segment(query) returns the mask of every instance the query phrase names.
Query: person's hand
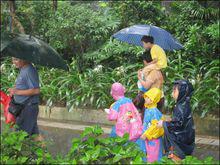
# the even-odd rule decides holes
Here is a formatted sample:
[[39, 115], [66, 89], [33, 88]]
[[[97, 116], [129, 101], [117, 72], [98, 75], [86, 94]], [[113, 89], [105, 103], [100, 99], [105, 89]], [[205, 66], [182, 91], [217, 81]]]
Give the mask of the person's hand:
[[110, 113], [110, 109], [104, 109], [104, 110], [108, 115]]
[[15, 88], [10, 88], [8, 89], [10, 96], [11, 96], [15, 94], [16, 90]]
[[165, 121], [169, 122], [173, 120], [172, 119], [171, 117], [166, 117]]
[[147, 66], [148, 66], [152, 63], [150, 62], [149, 62], [144, 65]]
[[138, 73], [138, 79], [141, 80], [142, 79], [141, 76], [141, 72], [143, 71], [139, 70]]
[[159, 120], [161, 121], [158, 121], [157, 126], [159, 128], [163, 127], [163, 120]]
[[130, 123], [133, 123], [137, 121], [135, 120], [137, 119], [133, 118], [130, 120]]
[[140, 138], [143, 140], [147, 139], [146, 138], [146, 137], [143, 133]]
[[138, 79], [141, 80], [142, 80], [142, 76], [140, 75], [138, 75]]

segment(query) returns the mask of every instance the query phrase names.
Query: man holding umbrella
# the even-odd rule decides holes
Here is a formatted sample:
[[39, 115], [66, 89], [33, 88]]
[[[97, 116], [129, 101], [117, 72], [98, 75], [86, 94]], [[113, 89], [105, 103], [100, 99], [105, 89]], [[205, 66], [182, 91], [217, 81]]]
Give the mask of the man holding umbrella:
[[[39, 134], [37, 122], [39, 99], [40, 90], [39, 83], [39, 78], [38, 73], [32, 63], [38, 65], [44, 66], [52, 68], [57, 68], [65, 70], [68, 70], [66, 63], [58, 53], [49, 45], [43, 41], [36, 37], [30, 35], [5, 32], [1, 36], [1, 55], [6, 56], [12, 57], [13, 64], [20, 70], [20, 72], [16, 80], [14, 88], [10, 88], [9, 91], [13, 98], [11, 102], [10, 101], [9, 111], [16, 116], [16, 123], [19, 127], [18, 130], [22, 130], [27, 132], [30, 136], [34, 134]], [[36, 140], [42, 140], [42, 136], [38, 136]]]
[[19, 75], [17, 77], [14, 88], [9, 88], [10, 95], [14, 96], [14, 101], [19, 104], [20, 104], [24, 105], [20, 113], [16, 118], [16, 123], [18, 127], [18, 130], [22, 130], [27, 132], [30, 136], [34, 134], [39, 134], [39, 132], [37, 122], [37, 118], [39, 109], [38, 104], [39, 106], [39, 93], [40, 95], [39, 78], [38, 73], [34, 66], [29, 62], [16, 58], [12, 57], [12, 61], [16, 68], [20, 69]]

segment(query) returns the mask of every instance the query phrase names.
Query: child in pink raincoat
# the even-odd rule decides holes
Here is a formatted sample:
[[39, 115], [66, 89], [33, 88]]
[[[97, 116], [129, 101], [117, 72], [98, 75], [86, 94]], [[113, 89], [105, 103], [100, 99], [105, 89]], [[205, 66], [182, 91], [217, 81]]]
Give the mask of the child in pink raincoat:
[[110, 136], [113, 137], [118, 136], [122, 137], [125, 133], [129, 133], [129, 140], [133, 141], [137, 141], [142, 133], [142, 123], [141, 118], [138, 112], [131, 99], [128, 98], [124, 96], [125, 92], [125, 90], [124, 86], [120, 83], [117, 83], [117, 82], [112, 85], [111, 90], [111, 96], [114, 98], [115, 102], [111, 105], [110, 109], [105, 109], [105, 110], [108, 114], [108, 120], [112, 121], [116, 121], [116, 123], [113, 127], [112, 131]]

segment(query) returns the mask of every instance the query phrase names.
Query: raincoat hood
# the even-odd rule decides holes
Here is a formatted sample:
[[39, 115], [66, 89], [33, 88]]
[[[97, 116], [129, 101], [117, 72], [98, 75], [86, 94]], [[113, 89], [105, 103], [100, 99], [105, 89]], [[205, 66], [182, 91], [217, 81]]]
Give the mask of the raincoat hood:
[[162, 93], [160, 89], [156, 88], [151, 88], [151, 89], [144, 93], [144, 98], [148, 97], [152, 102], [152, 104], [146, 104], [145, 102], [145, 107], [148, 108], [155, 108], [157, 107], [157, 103], [160, 101]]
[[191, 97], [194, 90], [192, 84], [187, 80], [178, 80], [174, 82], [175, 83], [173, 84], [178, 86], [179, 94], [178, 99], [177, 97], [177, 102], [188, 101], [189, 101]]
[[119, 99], [124, 97], [125, 92], [125, 88], [121, 83], [115, 82], [117, 83], [113, 83], [111, 89], [111, 95], [114, 99], [115, 100], [119, 100]]

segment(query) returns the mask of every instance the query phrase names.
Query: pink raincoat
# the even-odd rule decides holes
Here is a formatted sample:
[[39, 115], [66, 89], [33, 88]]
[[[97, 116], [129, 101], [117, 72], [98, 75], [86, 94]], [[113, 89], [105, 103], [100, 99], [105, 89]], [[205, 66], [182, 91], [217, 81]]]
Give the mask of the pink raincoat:
[[131, 99], [124, 97], [125, 89], [120, 83], [115, 83], [112, 85], [111, 92], [112, 97], [117, 101], [113, 103], [110, 108], [110, 112], [108, 115], [108, 120], [115, 121], [116, 121], [115, 130], [116, 135], [121, 137], [126, 133], [130, 134], [129, 135], [129, 140], [134, 141], [135, 141], [139, 138], [142, 133], [142, 123], [141, 118], [138, 112]]

